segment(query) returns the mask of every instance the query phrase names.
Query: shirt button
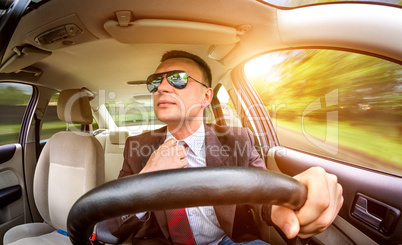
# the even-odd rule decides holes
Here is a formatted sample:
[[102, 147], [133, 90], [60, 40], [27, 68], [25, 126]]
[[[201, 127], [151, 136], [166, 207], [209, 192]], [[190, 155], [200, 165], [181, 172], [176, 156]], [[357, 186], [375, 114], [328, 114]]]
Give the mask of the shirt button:
[[196, 215], [197, 213], [194, 209], [192, 212], [193, 215]]

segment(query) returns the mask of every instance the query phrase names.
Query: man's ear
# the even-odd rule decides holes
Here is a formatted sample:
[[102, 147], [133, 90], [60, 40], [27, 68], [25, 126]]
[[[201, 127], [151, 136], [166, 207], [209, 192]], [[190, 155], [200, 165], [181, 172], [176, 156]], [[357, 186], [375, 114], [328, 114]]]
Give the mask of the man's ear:
[[212, 88], [207, 88], [205, 94], [204, 93], [204, 98], [202, 102], [202, 107], [205, 108], [210, 104], [213, 98], [213, 95], [214, 93]]

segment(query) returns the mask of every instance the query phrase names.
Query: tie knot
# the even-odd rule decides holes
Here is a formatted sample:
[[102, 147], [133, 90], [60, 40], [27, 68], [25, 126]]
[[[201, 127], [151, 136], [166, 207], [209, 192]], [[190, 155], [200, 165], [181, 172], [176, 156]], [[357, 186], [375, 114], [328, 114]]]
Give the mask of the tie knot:
[[187, 143], [183, 141], [179, 141], [179, 143], [177, 144], [182, 145], [186, 148], [188, 147], [188, 144]]

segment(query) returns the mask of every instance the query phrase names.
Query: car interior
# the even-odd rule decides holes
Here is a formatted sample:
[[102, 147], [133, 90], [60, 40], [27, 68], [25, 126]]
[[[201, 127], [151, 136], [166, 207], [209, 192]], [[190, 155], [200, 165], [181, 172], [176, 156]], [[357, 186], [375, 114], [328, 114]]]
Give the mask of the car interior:
[[[170, 50], [182, 50], [198, 55], [208, 63], [212, 70], [214, 99], [205, 112], [204, 121], [212, 124], [248, 127], [253, 133], [257, 150], [270, 172], [260, 178], [276, 182], [276, 176], [267, 174], [273, 172], [293, 176], [313, 166], [319, 166], [336, 175], [343, 188], [344, 204], [333, 224], [325, 231], [309, 240], [307, 244], [401, 244], [402, 177], [401, 154], [393, 158], [395, 164], [387, 169], [381, 168], [382, 162], [378, 157], [365, 157], [372, 165], [364, 166], [354, 162], [353, 158], [339, 159], [335, 156], [319, 154], [283, 144], [273, 113], [262, 99], [260, 87], [254, 86], [245, 73], [246, 64], [256, 58], [270, 53], [303, 49], [333, 50], [368, 56], [391, 63], [395, 74], [393, 98], [400, 103], [388, 110], [397, 113], [401, 112], [402, 61], [402, 1], [367, 2], [363, 1], [337, 1], [333, 3], [322, 1], [284, 1], [240, 0], [222, 1], [171, 0], [126, 1], [88, 0], [8, 0], [0, 4], [0, 58], [0, 128], [0, 244], [88, 244], [87, 233], [97, 233], [97, 242], [108, 244], [130, 244], [131, 240], [120, 241], [109, 234], [103, 220], [121, 215], [128, 207], [123, 202], [139, 203], [137, 212], [154, 204], [161, 208], [170, 203], [157, 202], [165, 189], [155, 189], [153, 195], [134, 199], [122, 199], [118, 205], [110, 199], [118, 200], [112, 190], [119, 188], [127, 194], [134, 191], [130, 186], [137, 185], [136, 179], [130, 184], [116, 181], [123, 163], [123, 154], [126, 138], [165, 126], [153, 115], [152, 96], [146, 88], [146, 78], [155, 71], [163, 54]], [[245, 188], [255, 195], [266, 195], [266, 201], [278, 194], [285, 204], [292, 198], [293, 192], [300, 192], [299, 187], [290, 188], [288, 193], [251, 185], [246, 172], [239, 173]], [[273, 244], [291, 244], [279, 230], [265, 224], [258, 224], [258, 230], [263, 240]], [[226, 189], [228, 198], [235, 195], [235, 181], [229, 181], [218, 188]], [[214, 178], [213, 172], [193, 172], [194, 179]], [[202, 197], [189, 196], [179, 205], [187, 205], [192, 200], [202, 201]], [[95, 187], [100, 191], [85, 199], [80, 198]], [[400, 139], [402, 129], [399, 123], [392, 134]], [[333, 105], [339, 101], [331, 102], [328, 94], [320, 96]], [[364, 102], [357, 102], [360, 107], [367, 111]], [[248, 201], [248, 197], [239, 197], [238, 202]], [[377, 69], [366, 63], [365, 70]], [[338, 66], [335, 58], [327, 62]], [[401, 147], [399, 140], [394, 146], [396, 150]], [[179, 173], [171, 178], [177, 181]], [[137, 189], [139, 194], [143, 188], [139, 185]], [[211, 198], [212, 204], [225, 204], [216, 202]], [[360, 80], [370, 85], [370, 80]], [[274, 85], [266, 83], [263, 88]], [[148, 181], [159, 181], [150, 177]], [[353, 155], [362, 154], [356, 150]], [[94, 227], [98, 222], [98, 232]]]
[[[87, 132], [64, 132], [59, 132], [52, 136], [43, 148], [36, 167], [34, 179], [34, 197], [36, 206], [41, 216], [45, 222], [33, 223], [17, 226], [10, 230], [4, 240], [5, 245], [35, 235], [36, 240], [31, 241], [39, 243], [47, 239], [54, 240], [55, 244], [61, 239], [68, 240], [68, 236], [60, 236], [56, 235], [58, 229], [67, 230], [66, 225], [65, 218], [68, 214], [73, 203], [82, 195], [89, 190], [103, 183], [104, 183], [105, 173], [104, 155], [103, 150], [98, 140]], [[85, 92], [78, 89], [70, 89], [61, 91], [58, 103], [58, 111], [59, 117], [68, 123], [74, 123], [84, 125], [92, 124], [92, 115], [89, 102], [89, 98]], [[78, 98], [71, 109], [69, 102], [72, 97]]]

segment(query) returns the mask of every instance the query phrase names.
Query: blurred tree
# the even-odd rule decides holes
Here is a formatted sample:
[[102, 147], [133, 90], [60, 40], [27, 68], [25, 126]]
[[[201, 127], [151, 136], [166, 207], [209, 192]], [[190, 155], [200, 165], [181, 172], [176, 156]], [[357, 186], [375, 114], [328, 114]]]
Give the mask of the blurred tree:
[[26, 105], [29, 101], [31, 97], [32, 93], [32, 90], [29, 92], [23, 89], [16, 86], [4, 84], [0, 84], [0, 104], [7, 105]]
[[[340, 109], [344, 112], [364, 112], [368, 110], [401, 115], [402, 101], [402, 70], [400, 65], [370, 56], [333, 50], [292, 50], [266, 55], [265, 60], [272, 58], [283, 61], [267, 68], [267, 72], [259, 76], [247, 75], [269, 109], [274, 105], [285, 105], [287, 109], [281, 110], [281, 115], [290, 118], [286, 114], [301, 113], [309, 104], [318, 98], [325, 98], [326, 94], [338, 88], [338, 108], [326, 108], [329, 110]], [[323, 110], [326, 110], [324, 105]]]

